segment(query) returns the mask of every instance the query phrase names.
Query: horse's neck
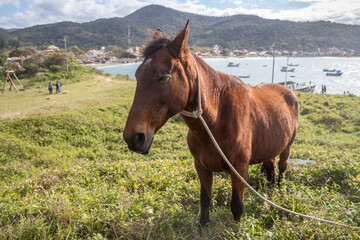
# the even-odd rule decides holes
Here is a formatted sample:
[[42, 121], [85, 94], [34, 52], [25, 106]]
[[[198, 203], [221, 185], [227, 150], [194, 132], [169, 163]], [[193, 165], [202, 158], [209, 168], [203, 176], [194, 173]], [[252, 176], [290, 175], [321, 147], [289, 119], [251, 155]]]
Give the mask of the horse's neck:
[[201, 88], [202, 96], [202, 104], [205, 111], [218, 111], [219, 106], [224, 103], [225, 99], [230, 99], [233, 97], [229, 96], [235, 93], [233, 92], [241, 93], [246, 92], [248, 88], [246, 84], [241, 81], [240, 79], [235, 76], [226, 74], [215, 70], [206, 63], [205, 61], [201, 60], [200, 63], [201, 70], [200, 71]]
[[[228, 75], [224, 73], [218, 72], [208, 65], [205, 61], [198, 57], [196, 59], [199, 70], [200, 83], [201, 93], [201, 102], [203, 110], [203, 118], [207, 121], [209, 125], [216, 124], [216, 119], [218, 119], [219, 110], [220, 105], [225, 103], [222, 101], [225, 99], [229, 99], [230, 91], [234, 91], [235, 89], [246, 88], [246, 85], [239, 79], [234, 76]], [[196, 89], [196, 91], [192, 91], [192, 100], [190, 105], [193, 110], [198, 105], [198, 101], [197, 94], [198, 84], [195, 79], [193, 83], [193, 89]], [[198, 127], [196, 123], [197, 121], [190, 120], [188, 119], [187, 123], [190, 128], [196, 128]]]

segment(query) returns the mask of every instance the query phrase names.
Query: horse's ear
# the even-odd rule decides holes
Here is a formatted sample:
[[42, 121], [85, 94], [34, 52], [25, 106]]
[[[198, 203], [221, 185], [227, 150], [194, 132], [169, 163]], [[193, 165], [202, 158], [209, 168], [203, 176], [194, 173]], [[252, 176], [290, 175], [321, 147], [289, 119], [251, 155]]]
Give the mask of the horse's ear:
[[167, 35], [159, 28], [157, 30], [149, 32], [152, 34], [152, 41], [154, 41]]
[[175, 58], [176, 57], [181, 57], [183, 53], [187, 46], [187, 41], [189, 30], [189, 20], [188, 20], [186, 25], [182, 31], [170, 42], [168, 46], [169, 50]]

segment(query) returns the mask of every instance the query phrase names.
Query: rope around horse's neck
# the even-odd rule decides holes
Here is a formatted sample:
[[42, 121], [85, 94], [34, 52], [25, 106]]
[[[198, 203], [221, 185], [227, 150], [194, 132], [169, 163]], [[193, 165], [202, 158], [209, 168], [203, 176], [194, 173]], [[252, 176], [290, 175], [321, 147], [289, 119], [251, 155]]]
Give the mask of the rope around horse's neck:
[[238, 178], [247, 188], [262, 200], [274, 207], [291, 214], [310, 219], [343, 227], [355, 229], [360, 231], [360, 227], [355, 227], [344, 224], [339, 223], [332, 221], [319, 218], [303, 214], [289, 210], [278, 205], [269, 200], [264, 197], [248, 184], [244, 178], [240, 175], [227, 158], [218, 144], [202, 115], [203, 111], [201, 105], [201, 97], [200, 78], [198, 69], [197, 64], [192, 54], [191, 55], [194, 62], [197, 74], [198, 94], [198, 109], [192, 112], [184, 110], [180, 113], [185, 116], [195, 118], [199, 118], [204, 127], [218, 152], [229, 167]]
[[201, 94], [200, 81], [200, 77], [197, 64], [195, 60], [195, 59], [191, 53], [191, 56], [194, 62], [196, 70], [197, 78], [196, 76], [198, 90], [197, 93], [198, 105], [198, 109], [194, 111], [190, 112], [191, 111], [182, 110], [181, 113], [182, 114], [185, 116], [194, 118], [198, 118], [203, 112], [202, 107]]

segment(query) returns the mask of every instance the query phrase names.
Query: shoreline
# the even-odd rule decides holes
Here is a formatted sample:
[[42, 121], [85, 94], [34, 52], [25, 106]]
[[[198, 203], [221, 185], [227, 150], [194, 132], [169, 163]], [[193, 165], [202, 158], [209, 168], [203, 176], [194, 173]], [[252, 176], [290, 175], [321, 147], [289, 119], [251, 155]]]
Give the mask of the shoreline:
[[[140, 59], [128, 60], [125, 62], [115, 62], [97, 63], [83, 64], [81, 65], [92, 67], [98, 68], [98, 69], [115, 66], [131, 64], [140, 63], [144, 60], [142, 58]], [[218, 59], [222, 58], [224, 59], [229, 58], [240, 59], [244, 59], [249, 58], [247, 59], [260, 58], [272, 58], [272, 56], [248, 56], [244, 57], [236, 56], [199, 56], [200, 58], [207, 59]], [[313, 57], [309, 56], [303, 57], [296, 56], [298, 57], [291, 57], [291, 59], [295, 59], [300, 58], [300, 59], [307, 58], [360, 58], [360, 56], [317, 56]], [[276, 57], [276, 59], [288, 58], [286, 57], [288, 56], [278, 56], [280, 57]]]

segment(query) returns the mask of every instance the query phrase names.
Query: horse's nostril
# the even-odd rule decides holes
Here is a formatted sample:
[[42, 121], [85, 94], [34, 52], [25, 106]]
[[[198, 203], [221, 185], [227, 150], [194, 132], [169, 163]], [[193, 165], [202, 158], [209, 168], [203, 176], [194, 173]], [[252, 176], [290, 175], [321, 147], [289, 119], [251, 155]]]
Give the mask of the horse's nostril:
[[145, 140], [145, 134], [142, 132], [138, 132], [134, 134], [133, 138], [133, 142], [135, 146], [140, 147], [144, 144]]

